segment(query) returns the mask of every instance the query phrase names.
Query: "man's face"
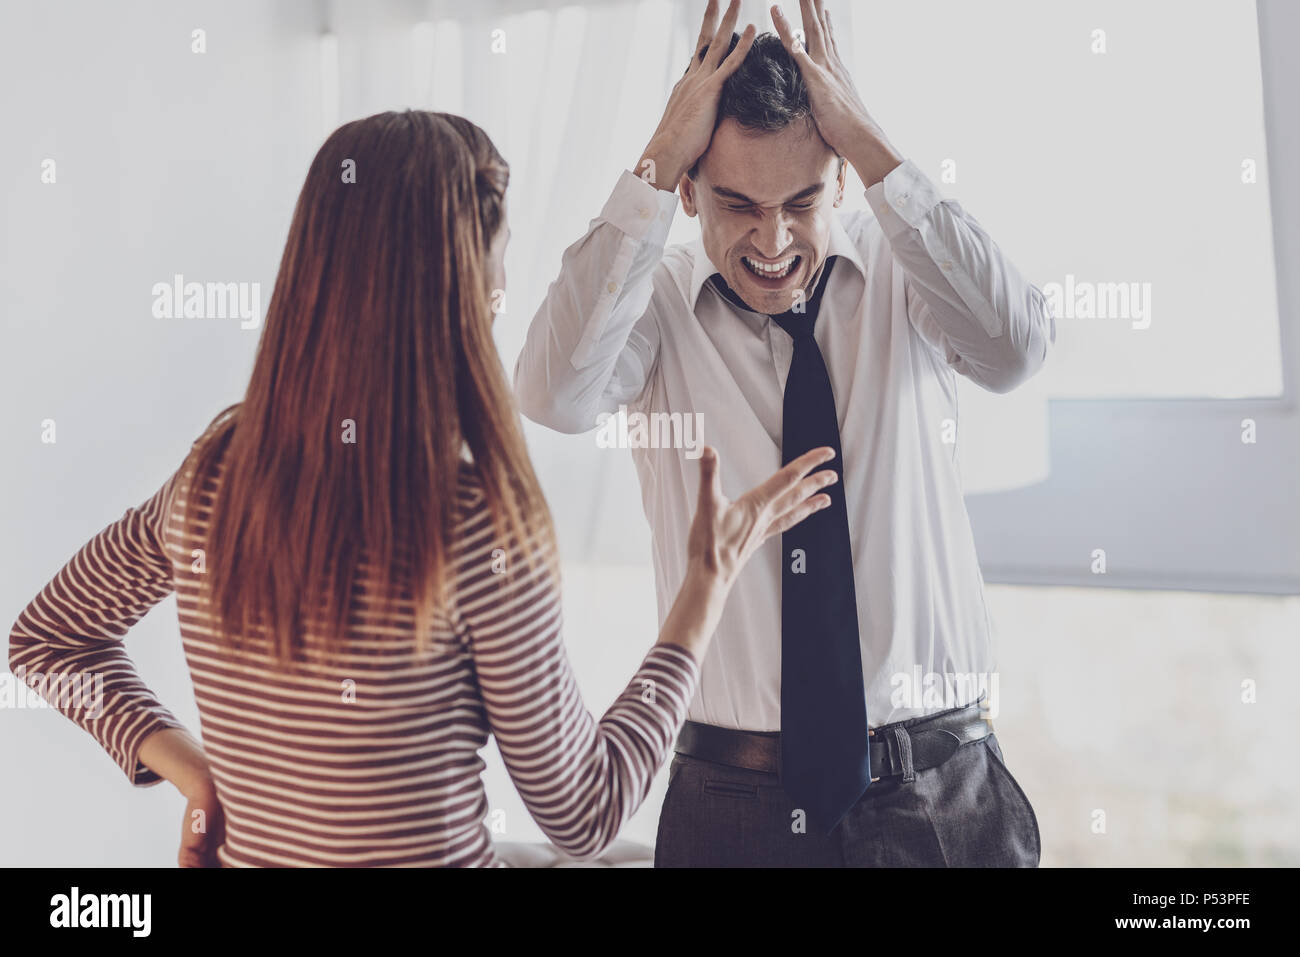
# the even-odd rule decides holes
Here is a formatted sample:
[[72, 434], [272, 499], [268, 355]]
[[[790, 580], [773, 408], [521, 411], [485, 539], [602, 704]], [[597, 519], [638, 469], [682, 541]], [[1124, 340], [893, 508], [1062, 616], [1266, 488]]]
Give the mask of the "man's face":
[[843, 195], [844, 165], [811, 125], [800, 120], [778, 132], [747, 132], [730, 116], [717, 127], [708, 150], [700, 159], [697, 179], [683, 178], [681, 185], [683, 207], [689, 216], [699, 215], [705, 252], [727, 283], [751, 309], [770, 315], [786, 312], [795, 305], [797, 292], [806, 288], [826, 258], [834, 209]]

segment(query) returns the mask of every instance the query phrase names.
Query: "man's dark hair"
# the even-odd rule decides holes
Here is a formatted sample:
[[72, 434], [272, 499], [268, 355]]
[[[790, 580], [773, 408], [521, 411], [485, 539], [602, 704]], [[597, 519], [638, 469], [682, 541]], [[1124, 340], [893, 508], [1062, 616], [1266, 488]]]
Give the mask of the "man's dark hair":
[[[757, 132], [777, 132], [798, 121], [812, 121], [806, 86], [797, 65], [777, 35], [765, 32], [758, 35], [741, 65], [724, 81], [715, 126], [728, 117], [734, 118], [742, 128]], [[735, 48], [741, 36], [733, 32], [728, 52]], [[698, 174], [698, 159], [687, 174], [694, 180]], [[698, 54], [701, 61], [708, 50], [707, 44]]]

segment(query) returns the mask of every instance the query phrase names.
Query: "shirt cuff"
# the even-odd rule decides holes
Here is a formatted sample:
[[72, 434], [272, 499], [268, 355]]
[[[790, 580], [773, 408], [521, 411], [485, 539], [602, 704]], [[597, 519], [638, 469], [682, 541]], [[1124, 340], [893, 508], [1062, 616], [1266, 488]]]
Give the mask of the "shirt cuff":
[[609, 223], [636, 240], [660, 246], [665, 244], [677, 205], [676, 192], [657, 189], [630, 171], [624, 170], [598, 218]]
[[929, 178], [910, 159], [904, 161], [881, 180], [864, 191], [866, 198], [888, 236], [892, 236], [905, 229], [919, 229], [923, 221], [943, 198]]

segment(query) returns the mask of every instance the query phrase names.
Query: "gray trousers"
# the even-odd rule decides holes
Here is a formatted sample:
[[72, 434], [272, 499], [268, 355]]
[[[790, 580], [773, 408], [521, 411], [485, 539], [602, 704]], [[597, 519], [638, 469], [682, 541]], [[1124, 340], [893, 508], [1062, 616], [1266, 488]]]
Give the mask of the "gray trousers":
[[808, 824], [801, 834], [794, 804], [781, 786], [777, 774], [734, 768], [676, 753], [670, 765], [670, 781], [660, 817], [654, 865], [660, 867], [1038, 867], [1042, 841], [1033, 807], [1008, 769], [995, 735], [960, 746], [945, 763], [915, 772], [915, 780], [904, 783], [900, 774], [874, 782], [829, 835]]

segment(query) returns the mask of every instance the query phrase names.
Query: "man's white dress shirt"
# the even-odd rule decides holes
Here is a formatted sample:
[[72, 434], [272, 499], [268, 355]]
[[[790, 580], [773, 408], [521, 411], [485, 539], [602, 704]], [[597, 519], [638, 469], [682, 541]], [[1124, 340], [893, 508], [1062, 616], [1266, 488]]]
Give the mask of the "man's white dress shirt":
[[[961, 435], [955, 376], [961, 373], [992, 392], [1009, 392], [1042, 366], [1056, 328], [1042, 293], [1024, 279], [971, 216], [939, 191], [910, 160], [865, 191], [871, 211], [834, 216], [828, 255], [837, 255], [814, 329], [834, 390], [839, 421], [868, 715], [871, 727], [948, 708], [954, 702], [912, 695], [918, 675], [941, 694], [944, 680], [960, 694], [962, 675], [991, 675], [996, 667], [982, 578], [961, 487], [957, 456]], [[700, 242], [664, 249], [678, 198], [625, 171], [589, 232], [565, 251], [561, 270], [532, 322], [513, 377], [522, 410], [532, 421], [572, 434], [597, 428], [600, 413], [702, 413], [703, 441], [719, 451], [723, 494], [735, 499], [781, 466], [783, 392], [794, 342], [770, 317], [735, 308], [706, 283], [715, 271]], [[690, 720], [760, 732], [780, 730], [782, 544], [778, 534], [765, 544], [738, 577], [705, 658]], [[699, 462], [682, 448], [633, 448], [645, 512], [650, 523], [661, 626], [687, 570], [687, 536], [697, 499]]]

